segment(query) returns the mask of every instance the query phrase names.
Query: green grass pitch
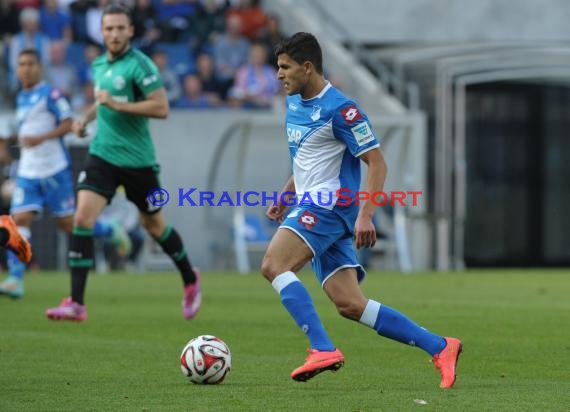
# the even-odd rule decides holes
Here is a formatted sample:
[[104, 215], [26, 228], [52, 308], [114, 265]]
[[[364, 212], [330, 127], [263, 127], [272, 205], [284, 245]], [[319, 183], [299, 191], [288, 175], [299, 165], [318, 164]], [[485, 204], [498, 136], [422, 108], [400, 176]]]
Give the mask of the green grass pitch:
[[[300, 274], [310, 291], [330, 335], [346, 356], [345, 367], [336, 373], [327, 372], [304, 384], [291, 381], [288, 373], [303, 361], [308, 343], [281, 306], [276, 292], [258, 275], [205, 273], [203, 310], [194, 321], [185, 321], [180, 313], [181, 285], [177, 274], [118, 274], [90, 277], [87, 295], [89, 318], [85, 323], [48, 322], [43, 310], [60, 302], [70, 283], [66, 273], [29, 274], [24, 300], [0, 299], [0, 411], [415, 411], [568, 411], [570, 396], [570, 271], [555, 270], [474, 270], [463, 273], [403, 275], [371, 272], [362, 286], [367, 295], [398, 309], [434, 332], [461, 337], [465, 348], [459, 364], [456, 388], [446, 391], [438, 388], [439, 376], [424, 352], [380, 337], [370, 329], [339, 317], [310, 272]], [[225, 340], [232, 350], [233, 368], [222, 385], [200, 386], [189, 383], [179, 370], [179, 352], [189, 339], [200, 334], [213, 334]]]

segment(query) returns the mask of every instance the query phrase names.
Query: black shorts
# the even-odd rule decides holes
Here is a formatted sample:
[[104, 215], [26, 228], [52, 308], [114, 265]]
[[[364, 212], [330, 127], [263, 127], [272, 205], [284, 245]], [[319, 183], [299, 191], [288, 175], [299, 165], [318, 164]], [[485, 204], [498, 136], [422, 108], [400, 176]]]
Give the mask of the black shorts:
[[118, 186], [123, 186], [128, 199], [136, 205], [140, 212], [147, 214], [156, 214], [162, 207], [152, 205], [148, 200], [148, 196], [152, 189], [159, 188], [160, 184], [158, 176], [160, 169], [159, 165], [147, 167], [137, 168], [120, 167], [112, 164], [96, 156], [90, 154], [83, 170], [79, 173], [76, 190], [87, 190], [95, 192], [105, 197], [110, 202], [113, 197]]

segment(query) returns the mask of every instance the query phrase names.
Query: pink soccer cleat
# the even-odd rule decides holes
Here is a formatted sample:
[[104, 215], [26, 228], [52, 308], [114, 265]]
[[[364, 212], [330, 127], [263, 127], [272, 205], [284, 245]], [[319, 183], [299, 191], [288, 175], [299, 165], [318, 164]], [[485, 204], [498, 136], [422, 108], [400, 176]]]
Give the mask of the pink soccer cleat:
[[59, 306], [54, 308], [50, 308], [46, 310], [46, 314], [47, 318], [53, 320], [58, 320], [77, 321], [79, 322], [87, 320], [87, 311], [86, 306], [72, 301], [70, 297], [66, 297], [68, 298], [64, 298]]
[[201, 288], [201, 274], [197, 269], [193, 269], [196, 275], [196, 282], [192, 284], [186, 286], [184, 292], [184, 298], [182, 302], [183, 312], [183, 316], [187, 319], [191, 319], [195, 317], [201, 306], [202, 297]]

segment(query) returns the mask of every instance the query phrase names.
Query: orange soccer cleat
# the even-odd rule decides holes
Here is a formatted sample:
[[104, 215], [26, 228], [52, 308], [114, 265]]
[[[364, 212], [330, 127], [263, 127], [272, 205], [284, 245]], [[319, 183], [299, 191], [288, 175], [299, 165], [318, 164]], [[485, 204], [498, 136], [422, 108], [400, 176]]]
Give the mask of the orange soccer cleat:
[[447, 344], [445, 348], [440, 353], [433, 356], [432, 361], [440, 373], [441, 377], [440, 388], [449, 389], [454, 385], [456, 378], [456, 369], [459, 356], [462, 351], [462, 342], [455, 338], [445, 337]]
[[22, 263], [27, 264], [32, 260], [32, 252], [31, 245], [25, 237], [21, 235], [12, 217], [8, 215], [0, 215], [0, 228], [4, 228], [8, 233], [9, 238], [4, 247], [12, 251]]
[[294, 370], [291, 374], [291, 378], [300, 382], [305, 382], [322, 372], [327, 370], [336, 371], [342, 367], [344, 363], [344, 357], [340, 350], [336, 349], [333, 351], [321, 351], [312, 349], [308, 349], [309, 355], [306, 359], [304, 364]]

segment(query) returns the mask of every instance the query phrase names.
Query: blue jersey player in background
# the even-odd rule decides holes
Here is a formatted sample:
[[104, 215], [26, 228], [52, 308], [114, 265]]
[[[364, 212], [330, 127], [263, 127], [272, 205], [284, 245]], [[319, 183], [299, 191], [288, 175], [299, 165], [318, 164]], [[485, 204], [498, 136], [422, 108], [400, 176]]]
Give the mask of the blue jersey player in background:
[[310, 261], [320, 283], [342, 316], [370, 327], [380, 335], [403, 343], [419, 347], [428, 353], [441, 375], [440, 388], [451, 388], [455, 382], [457, 360], [463, 344], [457, 339], [439, 336], [423, 328], [395, 309], [364, 296], [359, 284], [366, 274], [357, 259], [355, 248], [374, 246], [376, 233], [372, 220], [375, 208], [371, 200], [365, 200], [360, 206], [354, 201], [341, 200], [335, 195], [340, 188], [345, 193], [357, 193], [360, 185], [360, 161], [368, 165], [365, 190], [371, 193], [383, 190], [387, 169], [378, 141], [365, 114], [355, 102], [346, 97], [326, 80], [323, 74], [321, 47], [315, 37], [308, 33], [298, 33], [276, 45], [276, 54], [278, 61], [278, 77], [288, 95], [287, 102], [286, 131], [292, 163], [293, 174], [281, 192], [296, 192], [300, 204], [286, 215], [287, 202], [280, 202], [268, 208], [267, 217], [282, 224], [270, 242], [262, 263], [262, 273], [280, 295], [281, 302], [310, 341], [309, 355], [303, 364], [290, 374], [295, 381], [306, 381], [326, 370], [337, 370], [344, 364], [344, 356], [332, 342], [319, 318], [309, 294], [295, 273]]
[[[71, 130], [72, 122], [72, 111], [69, 103], [59, 90], [42, 81], [42, 69], [38, 52], [32, 49], [26, 49], [19, 53], [16, 73], [23, 89], [18, 93], [16, 113], [18, 144], [20, 148], [20, 158], [17, 171], [16, 184], [12, 196], [10, 211], [21, 235], [26, 239], [31, 240], [31, 226], [36, 213], [40, 213], [46, 204], [55, 217], [58, 228], [66, 233], [71, 233], [75, 203], [73, 180], [69, 153], [63, 142], [63, 136]], [[0, 294], [20, 299], [24, 293], [23, 278], [26, 260], [18, 257], [14, 252], [8, 251], [8, 263], [9, 275], [0, 285]], [[121, 249], [121, 253], [128, 253], [129, 243], [128, 236], [119, 224], [115, 225], [99, 222], [96, 226], [97, 236], [112, 238]]]

